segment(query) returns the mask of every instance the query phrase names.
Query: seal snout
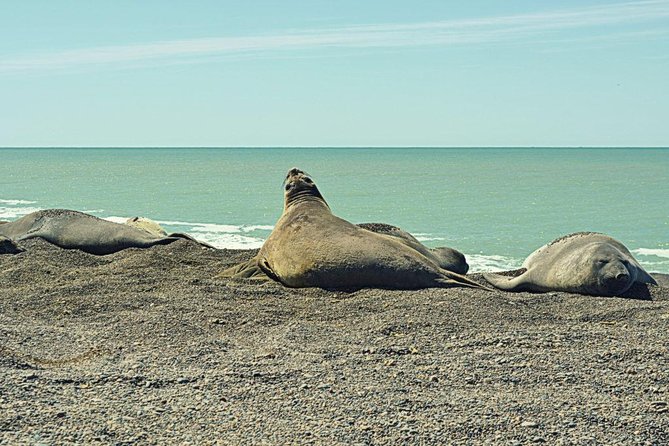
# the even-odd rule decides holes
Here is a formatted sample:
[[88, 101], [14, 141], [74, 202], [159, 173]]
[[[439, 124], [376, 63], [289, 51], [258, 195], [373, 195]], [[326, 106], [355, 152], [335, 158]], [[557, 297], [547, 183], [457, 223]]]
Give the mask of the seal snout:
[[297, 176], [301, 174], [304, 175], [305, 173], [301, 169], [294, 167], [288, 171], [286, 178], [292, 177], [293, 176]]
[[616, 295], [625, 291], [631, 285], [632, 281], [631, 276], [627, 270], [627, 269], [622, 268], [618, 270], [613, 272], [612, 272], [603, 278], [602, 282], [607, 291], [611, 294]]

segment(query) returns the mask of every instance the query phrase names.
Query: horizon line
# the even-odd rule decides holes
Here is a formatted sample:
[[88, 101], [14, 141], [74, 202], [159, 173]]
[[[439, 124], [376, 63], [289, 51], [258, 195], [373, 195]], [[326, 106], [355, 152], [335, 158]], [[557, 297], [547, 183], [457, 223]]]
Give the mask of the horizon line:
[[274, 149], [303, 149], [307, 150], [316, 149], [354, 149], [358, 150], [373, 149], [669, 149], [669, 145], [661, 146], [648, 146], [644, 145], [624, 146], [593, 145], [589, 146], [534, 145], [484, 146], [478, 146], [466, 145], [460, 146], [456, 145], [436, 146], [432, 145], [404, 146], [384, 146], [380, 145], [368, 146], [363, 146], [0, 146], [0, 150], [9, 150], [34, 149], [38, 150], [49, 149], [76, 149], [80, 150], [93, 149], [169, 149], [249, 149], [253, 150]]

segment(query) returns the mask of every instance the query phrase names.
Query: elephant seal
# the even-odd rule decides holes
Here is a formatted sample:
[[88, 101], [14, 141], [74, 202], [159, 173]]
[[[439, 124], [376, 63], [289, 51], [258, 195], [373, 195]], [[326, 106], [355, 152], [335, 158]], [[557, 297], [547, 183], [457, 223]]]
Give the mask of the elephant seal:
[[[454, 249], [446, 247], [428, 248], [421, 243], [411, 234], [395, 226], [383, 223], [362, 223], [355, 226], [377, 233], [396, 237], [409, 246], [415, 249], [430, 259], [442, 268], [460, 274], [466, 274], [469, 268], [464, 255], [458, 251]], [[232, 266], [221, 273], [218, 277], [258, 279], [266, 279], [268, 278], [262, 270], [258, 267], [257, 256], [245, 262]]]
[[447, 247], [428, 248], [415, 238], [414, 236], [398, 227], [392, 225], [381, 223], [363, 223], [356, 226], [378, 233], [396, 237], [402, 240], [409, 246], [415, 249], [430, 259], [442, 268], [460, 274], [466, 274], [469, 269], [465, 256], [460, 252], [454, 249]]
[[591, 232], [578, 232], [561, 237], [533, 252], [521, 266], [527, 270], [516, 278], [511, 278], [497, 274], [483, 274], [484, 278], [495, 287], [508, 291], [529, 291], [536, 292], [561, 291], [600, 296], [617, 296], [628, 290], [635, 282], [657, 285], [656, 281], [640, 266], [626, 247], [618, 241], [604, 234]]
[[14, 241], [7, 237], [0, 235], [0, 254], [17, 254], [24, 251], [23, 249], [18, 247]]
[[441, 268], [433, 261], [397, 237], [373, 232], [355, 225], [334, 215], [312, 179], [300, 169], [292, 168], [288, 173], [284, 182], [284, 210], [272, 232], [259, 251], [257, 258], [258, 267], [270, 277], [289, 287], [318, 287], [328, 289], [357, 289], [367, 287], [394, 289], [414, 289], [432, 287], [453, 287], [458, 286], [485, 289], [483, 286], [461, 275]]
[[169, 234], [155, 221], [145, 217], [133, 217], [126, 220], [125, 224], [145, 231], [149, 233], [161, 237], [165, 237]]
[[51, 209], [38, 211], [27, 215], [15, 221], [0, 225], [0, 235], [19, 241], [39, 237], [51, 243], [66, 249], [77, 249], [91, 254], [102, 255], [114, 253], [127, 248], [146, 248], [156, 245], [165, 245], [184, 238], [202, 244], [191, 237], [184, 234], [171, 234], [165, 237], [161, 237], [151, 234], [144, 230], [127, 225], [110, 222], [81, 212], [61, 209]]

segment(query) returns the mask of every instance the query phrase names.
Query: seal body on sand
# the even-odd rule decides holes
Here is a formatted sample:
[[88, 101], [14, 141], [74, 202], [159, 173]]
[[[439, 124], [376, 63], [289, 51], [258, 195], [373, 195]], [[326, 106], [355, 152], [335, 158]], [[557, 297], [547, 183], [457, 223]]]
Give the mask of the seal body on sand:
[[[383, 223], [362, 223], [355, 226], [377, 233], [396, 237], [403, 242], [423, 254], [442, 268], [460, 274], [466, 274], [469, 268], [464, 255], [458, 251], [454, 249], [446, 247], [428, 248], [421, 243], [411, 234], [395, 226]], [[235, 278], [264, 279], [268, 278], [262, 270], [258, 267], [257, 256], [246, 262], [232, 266], [221, 273], [219, 277]]]
[[381, 223], [365, 223], [356, 225], [362, 228], [378, 233], [396, 237], [401, 240], [406, 244], [416, 250], [430, 259], [442, 268], [460, 274], [466, 274], [469, 269], [465, 256], [461, 252], [449, 247], [443, 247], [429, 248], [424, 245], [408, 232], [398, 227], [392, 225]]
[[39, 237], [49, 242], [66, 249], [76, 249], [93, 254], [100, 255], [110, 254], [128, 248], [144, 248], [161, 244], [168, 244], [183, 238], [193, 239], [176, 233], [166, 237], [159, 237], [148, 232], [128, 225], [110, 222], [90, 215], [75, 211], [59, 209], [52, 209], [34, 212], [12, 222], [0, 225], [0, 234], [17, 241]]
[[497, 274], [483, 274], [484, 278], [497, 288], [508, 291], [532, 291], [537, 292], [562, 291], [601, 296], [616, 296], [625, 292], [636, 282], [656, 285], [656, 281], [640, 266], [626, 247], [618, 241], [604, 234], [589, 232], [580, 232], [561, 237], [533, 252], [522, 265], [527, 271], [515, 278], [511, 278]]
[[408, 289], [463, 286], [475, 288], [485, 288], [463, 276], [444, 269], [397, 237], [373, 232], [359, 227], [334, 215], [311, 178], [299, 169], [294, 168], [288, 172], [284, 185], [284, 210], [273, 231], [261, 248], [257, 258], [258, 266], [269, 276], [289, 287], [354, 288], [372, 287], [394, 289]]
[[24, 251], [24, 250], [18, 247], [15, 242], [7, 237], [0, 235], [0, 254], [17, 254]]

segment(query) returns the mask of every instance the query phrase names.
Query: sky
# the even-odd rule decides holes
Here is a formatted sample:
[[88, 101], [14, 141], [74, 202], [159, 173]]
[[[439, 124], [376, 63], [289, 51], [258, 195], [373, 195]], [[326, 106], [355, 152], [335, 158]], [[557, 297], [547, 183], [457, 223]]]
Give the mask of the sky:
[[669, 0], [614, 1], [456, 0], [301, 0], [261, 1], [65, 0], [1, 0], [0, 5], [0, 147], [278, 147], [392, 147], [659, 146], [669, 146]]

